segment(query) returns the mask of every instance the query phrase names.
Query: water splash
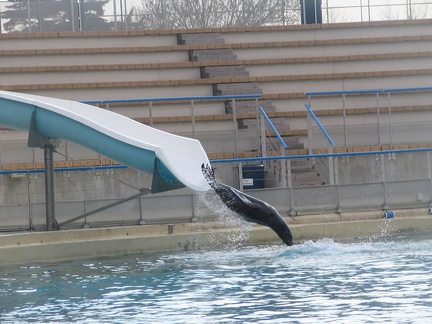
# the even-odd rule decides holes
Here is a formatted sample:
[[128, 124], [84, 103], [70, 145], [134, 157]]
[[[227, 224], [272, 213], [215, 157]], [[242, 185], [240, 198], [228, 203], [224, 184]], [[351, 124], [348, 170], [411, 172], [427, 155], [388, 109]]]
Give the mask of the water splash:
[[206, 233], [201, 237], [214, 248], [231, 249], [237, 249], [243, 245], [249, 238], [252, 225], [244, 220], [232, 211], [227, 208], [216, 193], [212, 190], [207, 190], [209, 191], [197, 193], [196, 198], [197, 196], [195, 215], [195, 220], [199, 225], [199, 229]]

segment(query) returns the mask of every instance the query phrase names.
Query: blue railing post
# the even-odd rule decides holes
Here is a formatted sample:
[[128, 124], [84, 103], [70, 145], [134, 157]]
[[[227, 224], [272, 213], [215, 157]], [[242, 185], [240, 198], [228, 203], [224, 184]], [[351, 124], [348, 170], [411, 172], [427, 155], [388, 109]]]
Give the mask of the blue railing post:
[[[267, 156], [266, 151], [265, 125], [264, 121], [268, 124], [278, 140], [280, 145], [280, 155], [283, 156], [285, 155], [285, 151], [288, 147], [284, 140], [282, 138], [278, 131], [262, 107], [260, 106], [258, 110], [262, 118], [260, 118], [261, 122], [260, 123], [261, 132], [262, 152], [263, 150], [262, 156]], [[280, 170], [281, 184], [284, 188], [286, 186], [286, 182], [287, 174], [286, 176], [287, 169], [286, 160], [282, 160], [280, 164], [281, 172]]]
[[335, 146], [335, 144], [333, 140], [317, 117], [316, 116], [312, 110], [309, 104], [306, 103], [305, 106], [309, 114], [313, 119], [316, 123], [328, 141], [328, 142], [331, 146]]
[[259, 107], [259, 110], [264, 119], [270, 127], [279, 141], [282, 146], [282, 147], [286, 149], [288, 147], [284, 141], [274, 125], [262, 107]]

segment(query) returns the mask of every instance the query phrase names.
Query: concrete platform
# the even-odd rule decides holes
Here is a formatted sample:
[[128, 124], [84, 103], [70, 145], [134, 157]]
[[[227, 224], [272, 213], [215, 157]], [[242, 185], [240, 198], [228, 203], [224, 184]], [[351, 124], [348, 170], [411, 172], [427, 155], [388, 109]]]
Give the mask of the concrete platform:
[[[227, 228], [225, 224], [219, 223], [184, 223], [182, 224], [149, 225], [45, 232], [31, 232], [6, 234], [0, 235], [0, 264], [6, 264], [36, 262], [53, 262], [81, 258], [90, 258], [149, 252], [168, 252], [205, 249], [210, 249], [230, 244], [235, 229]], [[432, 234], [432, 217], [427, 209], [395, 210], [395, 218], [385, 219], [382, 211], [356, 213], [311, 215], [288, 219], [296, 244], [306, 240], [314, 240], [325, 238], [350, 240], [376, 238], [384, 237], [397, 234]], [[242, 243], [246, 245], [275, 244], [282, 244], [274, 232], [263, 226], [253, 225], [250, 230], [248, 238]]]

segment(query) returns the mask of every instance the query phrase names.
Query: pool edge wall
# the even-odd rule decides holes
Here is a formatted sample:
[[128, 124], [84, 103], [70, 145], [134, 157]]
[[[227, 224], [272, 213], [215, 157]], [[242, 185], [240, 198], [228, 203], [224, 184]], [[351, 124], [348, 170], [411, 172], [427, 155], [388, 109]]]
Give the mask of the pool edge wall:
[[[183, 223], [170, 225], [146, 225], [60, 231], [50, 232], [31, 232], [4, 234], [0, 235], [0, 264], [8, 264], [34, 262], [53, 262], [73, 259], [102, 257], [150, 252], [169, 252], [217, 248], [226, 245], [232, 245], [233, 239], [232, 235], [236, 233], [234, 229], [225, 227], [220, 223]], [[338, 214], [327, 214], [302, 216], [301, 221], [296, 223], [296, 219], [287, 218], [296, 244], [306, 240], [316, 240], [324, 238], [353, 240], [385, 237], [397, 234], [423, 234], [432, 233], [432, 217], [427, 209], [395, 210], [395, 218], [385, 219], [382, 211], [362, 213]], [[250, 230], [249, 236], [243, 245], [283, 244], [272, 230], [262, 226], [254, 225]], [[215, 237], [217, 241], [215, 247]]]

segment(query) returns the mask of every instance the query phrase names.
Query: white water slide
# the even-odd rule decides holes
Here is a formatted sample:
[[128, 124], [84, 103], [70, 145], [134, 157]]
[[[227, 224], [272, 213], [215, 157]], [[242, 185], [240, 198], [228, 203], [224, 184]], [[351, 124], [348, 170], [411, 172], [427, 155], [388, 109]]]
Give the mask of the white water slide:
[[182, 137], [155, 129], [113, 112], [100, 108], [73, 101], [52, 98], [12, 92], [0, 91], [0, 124], [15, 128], [27, 130], [31, 133], [36, 129], [36, 133], [47, 139], [61, 139], [73, 142], [91, 149], [111, 159], [138, 170], [153, 174], [153, 185], [158, 178], [158, 185], [166, 188], [159, 191], [175, 188], [182, 184], [196, 191], [204, 191], [210, 188], [201, 171], [201, 164], [209, 164], [208, 158], [201, 144], [198, 140]]

